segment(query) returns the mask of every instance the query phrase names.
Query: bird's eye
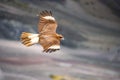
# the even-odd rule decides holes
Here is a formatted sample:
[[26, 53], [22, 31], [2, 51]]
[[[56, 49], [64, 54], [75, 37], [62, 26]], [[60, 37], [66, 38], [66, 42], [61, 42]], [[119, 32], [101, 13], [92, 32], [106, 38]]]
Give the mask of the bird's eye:
[[61, 35], [60, 38], [63, 38]]

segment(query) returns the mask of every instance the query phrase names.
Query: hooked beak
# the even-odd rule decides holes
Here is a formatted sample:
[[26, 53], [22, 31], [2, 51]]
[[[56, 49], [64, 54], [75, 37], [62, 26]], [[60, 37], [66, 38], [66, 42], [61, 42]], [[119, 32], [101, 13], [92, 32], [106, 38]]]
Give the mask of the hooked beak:
[[65, 37], [61, 38], [61, 40], [66, 40], [63, 38]]

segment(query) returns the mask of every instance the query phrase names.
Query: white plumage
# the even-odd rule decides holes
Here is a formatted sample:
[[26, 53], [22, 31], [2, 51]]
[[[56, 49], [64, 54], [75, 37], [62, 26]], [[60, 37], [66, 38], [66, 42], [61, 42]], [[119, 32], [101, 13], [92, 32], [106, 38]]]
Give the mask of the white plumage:
[[54, 20], [55, 22], [55, 18], [51, 16], [44, 16], [46, 17], [42, 17], [48, 20]]
[[49, 49], [60, 49], [60, 45], [52, 45], [54, 46], [50, 46]]

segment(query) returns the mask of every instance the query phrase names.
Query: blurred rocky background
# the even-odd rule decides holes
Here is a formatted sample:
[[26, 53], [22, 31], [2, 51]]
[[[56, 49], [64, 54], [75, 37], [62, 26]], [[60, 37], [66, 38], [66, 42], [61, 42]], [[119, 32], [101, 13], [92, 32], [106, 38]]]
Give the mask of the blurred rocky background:
[[119, 16], [120, 12], [119, 11], [120, 9], [119, 2], [120, 4], [119, 0], [73, 0], [25, 0], [27, 1], [21, 0], [11, 0], [13, 1], [7, 0], [0, 0], [0, 25], [1, 23], [0, 32], [1, 32], [0, 37], [5, 39], [18, 40], [21, 33], [21, 32], [25, 31], [37, 33], [37, 26], [38, 20], [39, 18], [35, 15], [39, 14], [40, 11], [45, 10], [51, 10], [53, 13], [55, 17], [58, 22], [59, 26], [57, 31], [65, 36], [65, 41], [64, 41], [61, 43], [65, 46], [74, 48], [75, 47], [97, 48], [103, 49], [107, 49], [112, 47], [116, 47], [120, 45], [120, 37], [119, 39], [120, 33], [119, 23], [120, 19]]
[[[120, 0], [0, 0], [0, 80], [51, 80], [49, 76], [51, 74], [56, 74], [73, 76], [81, 80], [119, 80], [120, 78], [120, 22]], [[52, 54], [48, 54], [42, 53], [42, 48], [38, 45], [33, 46], [29, 48], [24, 47], [20, 42], [20, 35], [23, 31], [28, 32], [37, 33], [37, 27], [39, 18], [36, 16], [39, 12], [45, 10], [51, 10], [58, 23], [58, 27], [57, 32], [64, 35], [65, 39], [62, 43], [62, 49], [59, 51]]]

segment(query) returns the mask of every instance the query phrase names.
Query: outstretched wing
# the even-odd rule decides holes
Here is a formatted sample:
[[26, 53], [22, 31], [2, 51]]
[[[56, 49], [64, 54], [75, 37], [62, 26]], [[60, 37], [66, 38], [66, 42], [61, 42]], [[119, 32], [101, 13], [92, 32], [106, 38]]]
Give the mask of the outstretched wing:
[[44, 10], [46, 11], [42, 11], [39, 16], [40, 16], [40, 19], [38, 25], [38, 29], [39, 33], [44, 32], [53, 31], [51, 32], [56, 32], [57, 25], [57, 21], [56, 23], [54, 16], [53, 18], [52, 13], [51, 11]]
[[56, 38], [57, 37], [53, 34], [54, 35], [41, 35], [40, 37], [40, 41], [39, 41], [42, 46], [44, 49], [43, 53], [44, 52], [51, 52], [49, 53], [56, 51], [56, 50], [60, 50], [60, 40]]

